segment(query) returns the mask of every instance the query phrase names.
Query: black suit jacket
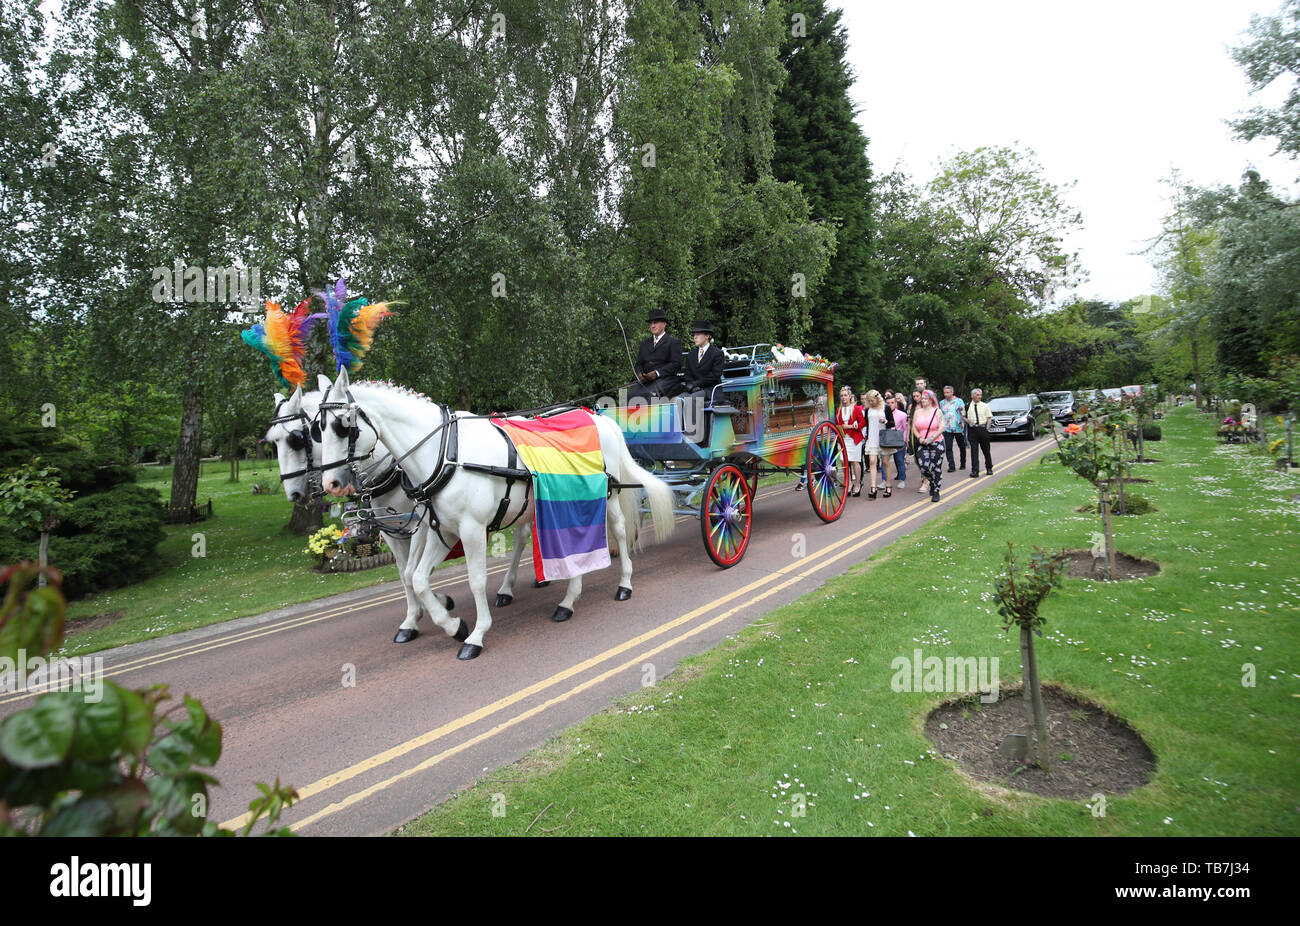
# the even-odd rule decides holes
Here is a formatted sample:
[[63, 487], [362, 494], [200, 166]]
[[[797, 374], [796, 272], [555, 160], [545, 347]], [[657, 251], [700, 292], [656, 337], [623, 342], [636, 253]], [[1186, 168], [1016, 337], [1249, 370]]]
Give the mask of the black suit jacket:
[[639, 346], [635, 369], [637, 373], [645, 374], [653, 370], [658, 371], [658, 380], [673, 382], [681, 368], [682, 356], [682, 345], [679, 339], [665, 332], [656, 346], [652, 337], [645, 338]]
[[697, 388], [708, 391], [721, 382], [724, 365], [723, 352], [710, 342], [706, 350], [702, 361], [696, 361], [700, 350], [692, 345], [686, 355], [685, 385], [689, 389]]

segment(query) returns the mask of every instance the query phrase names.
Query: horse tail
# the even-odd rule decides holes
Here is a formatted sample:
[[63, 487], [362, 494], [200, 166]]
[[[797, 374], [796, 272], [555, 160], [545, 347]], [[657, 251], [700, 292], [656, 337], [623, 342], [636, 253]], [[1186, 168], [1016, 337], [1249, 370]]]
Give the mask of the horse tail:
[[629, 552], [639, 553], [643, 547], [640, 541], [640, 518], [639, 503], [640, 493], [634, 490], [620, 490], [617, 494], [617, 501], [623, 516], [626, 527]]
[[[640, 466], [632, 456], [622, 431], [614, 420], [602, 415], [593, 415], [612, 438], [616, 436], [618, 481], [625, 484], [638, 484], [644, 487], [658, 542], [663, 541], [671, 536], [675, 528], [675, 504], [672, 490], [667, 484]], [[633, 549], [640, 549], [639, 526], [639, 493], [629, 490], [620, 490], [618, 494], [618, 502], [629, 526], [629, 541], [633, 543]]]
[[[621, 462], [622, 476], [620, 481], [631, 483], [638, 483], [644, 487], [654, 525], [657, 540], [662, 543], [671, 536], [675, 528], [675, 509], [673, 492], [667, 484], [637, 464], [624, 444], [622, 451], [623, 458]], [[636, 493], [627, 493], [635, 500]]]

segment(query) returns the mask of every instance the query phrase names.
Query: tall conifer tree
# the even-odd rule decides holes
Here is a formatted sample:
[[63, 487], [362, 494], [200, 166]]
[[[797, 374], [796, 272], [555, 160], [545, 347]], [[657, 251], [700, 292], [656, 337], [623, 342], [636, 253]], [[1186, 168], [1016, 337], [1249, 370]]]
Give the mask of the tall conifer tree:
[[847, 34], [840, 22], [842, 10], [827, 11], [824, 0], [791, 0], [786, 11], [787, 31], [779, 56], [789, 73], [774, 107], [773, 124], [775, 139], [773, 174], [778, 180], [799, 182], [812, 209], [812, 218], [829, 222], [836, 227], [836, 249], [826, 278], [814, 293], [810, 291], [812, 332], [804, 348], [839, 361], [847, 382], [855, 387], [871, 383], [883, 320], [879, 302], [879, 273], [873, 254], [872, 199], [872, 173], [866, 150], [868, 141], [855, 119], [848, 91], [854, 80], [846, 63]]

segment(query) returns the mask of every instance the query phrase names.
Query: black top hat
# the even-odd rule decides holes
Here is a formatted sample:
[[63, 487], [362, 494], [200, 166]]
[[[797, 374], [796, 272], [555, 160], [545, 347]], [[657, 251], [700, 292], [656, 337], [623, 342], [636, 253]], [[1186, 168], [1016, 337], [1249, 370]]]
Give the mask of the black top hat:
[[692, 334], [703, 333], [712, 336], [714, 335], [714, 330], [709, 322], [702, 320], [697, 320], [691, 331]]
[[647, 319], [647, 322], [653, 322], [657, 321], [668, 322], [668, 319], [664, 310], [660, 309], [651, 310]]

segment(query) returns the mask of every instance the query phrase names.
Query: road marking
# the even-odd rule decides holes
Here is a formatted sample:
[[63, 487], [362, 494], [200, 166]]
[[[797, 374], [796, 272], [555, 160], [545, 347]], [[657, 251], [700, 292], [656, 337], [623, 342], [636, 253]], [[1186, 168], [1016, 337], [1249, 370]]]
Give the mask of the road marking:
[[[527, 711], [390, 778], [332, 804], [290, 826], [296, 830], [355, 803], [400, 780], [436, 764], [604, 680], [614, 674], [727, 618], [737, 611], [801, 580], [916, 518], [931, 504], [928, 499], [912, 504], [817, 551], [672, 620], [480, 708], [296, 790], [300, 802], [416, 750], [555, 685], [689, 621], [844, 547], [841, 552], [696, 627]], [[1000, 461], [1000, 466], [1012, 465], [1047, 448], [1046, 443], [1035, 443], [1006, 461]], [[222, 828], [239, 829], [248, 822], [248, 812], [220, 824]], [[969, 493], [981, 484], [969, 482], [948, 494]]]
[[[173, 649], [132, 659], [105, 668], [106, 674], [119, 675], [259, 638], [283, 631], [295, 629], [320, 621], [334, 618], [405, 599], [405, 592], [400, 592], [382, 597], [377, 597], [331, 609], [286, 617], [276, 622], [235, 630]], [[467, 581], [464, 575], [450, 576], [430, 585], [432, 591], [453, 587]], [[39, 695], [49, 689], [38, 689], [15, 693], [0, 699], [0, 705]], [[486, 575], [492, 576], [505, 573], [510, 563], [504, 562], [488, 568]], [[519, 563], [521, 571], [533, 562], [530, 556]], [[767, 496], [760, 494], [757, 498], [769, 497], [778, 493], [773, 489]], [[678, 521], [692, 520], [690, 516], [679, 516]]]

